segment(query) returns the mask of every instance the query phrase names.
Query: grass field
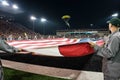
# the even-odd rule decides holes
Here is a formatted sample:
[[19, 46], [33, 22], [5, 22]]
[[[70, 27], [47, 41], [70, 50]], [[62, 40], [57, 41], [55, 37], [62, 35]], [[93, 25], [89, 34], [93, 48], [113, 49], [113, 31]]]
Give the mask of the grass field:
[[4, 70], [4, 80], [68, 80], [66, 79], [56, 78], [47, 76], [39, 75], [25, 72], [20, 71], [7, 68], [2, 69]]

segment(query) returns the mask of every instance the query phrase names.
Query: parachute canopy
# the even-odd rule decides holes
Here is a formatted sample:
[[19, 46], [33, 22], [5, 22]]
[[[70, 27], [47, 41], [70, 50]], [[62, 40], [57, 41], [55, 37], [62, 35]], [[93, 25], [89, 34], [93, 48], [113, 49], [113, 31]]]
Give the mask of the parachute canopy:
[[70, 27], [70, 26], [69, 22], [68, 22], [71, 17], [69, 15], [66, 15], [62, 16], [62, 18], [68, 27]]
[[62, 15], [62, 19], [68, 19], [72, 18], [68, 15], [64, 15], [63, 17]]

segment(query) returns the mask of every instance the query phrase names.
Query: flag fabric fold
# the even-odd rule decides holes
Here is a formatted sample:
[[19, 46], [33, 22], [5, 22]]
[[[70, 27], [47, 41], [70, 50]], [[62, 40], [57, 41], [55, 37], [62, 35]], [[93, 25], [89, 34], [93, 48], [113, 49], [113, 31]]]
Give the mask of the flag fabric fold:
[[78, 44], [67, 45], [59, 46], [59, 50], [62, 55], [68, 57], [74, 57], [79, 56], [83, 56], [94, 53], [94, 49], [88, 44], [90, 43], [76, 43]]
[[59, 38], [55, 39], [49, 39], [37, 40], [33, 40], [19, 41], [15, 41], [7, 42], [8, 44], [17, 48], [20, 48], [30, 52], [34, 52], [35, 55], [39, 55], [52, 56], [67, 57], [75, 57], [88, 55], [94, 53], [94, 49], [92, 48], [88, 42], [92, 41], [93, 42], [97, 43], [99, 45], [103, 45], [104, 41], [103, 43], [103, 40], [93, 41], [92, 40], [88, 38], [84, 39], [74, 39], [62, 38]]

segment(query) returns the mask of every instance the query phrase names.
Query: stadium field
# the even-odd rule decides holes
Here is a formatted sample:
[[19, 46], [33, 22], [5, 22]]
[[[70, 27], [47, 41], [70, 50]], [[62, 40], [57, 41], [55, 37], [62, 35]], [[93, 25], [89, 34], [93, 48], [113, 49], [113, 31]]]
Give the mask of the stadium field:
[[64, 79], [52, 77], [41, 75], [34, 74], [20, 71], [11, 69], [9, 68], [5, 68], [4, 66], [4, 80], [66, 80], [68, 79]]

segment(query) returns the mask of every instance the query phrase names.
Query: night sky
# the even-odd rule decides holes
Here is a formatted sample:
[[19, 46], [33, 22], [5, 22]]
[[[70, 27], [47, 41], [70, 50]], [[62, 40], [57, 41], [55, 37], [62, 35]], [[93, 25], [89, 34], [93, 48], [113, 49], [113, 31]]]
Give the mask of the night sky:
[[[64, 15], [70, 15], [71, 17], [69, 21], [69, 22], [71, 26], [69, 29], [74, 29], [91, 28], [107, 28], [106, 23], [107, 20], [110, 19], [111, 15], [117, 12], [118, 14], [120, 11], [120, 0], [10, 0], [18, 4], [20, 8], [24, 11], [24, 13], [16, 15], [18, 19], [24, 21], [23, 25], [24, 24], [29, 27], [32, 26], [32, 22], [30, 20], [30, 15], [34, 15], [38, 18], [45, 17], [48, 21], [47, 23], [43, 24], [39, 21], [36, 21], [35, 27], [36, 25], [36, 31], [38, 31], [42, 30], [42, 26], [47, 27], [46, 30], [48, 33], [52, 31], [53, 29], [53, 33], [56, 30], [66, 29], [68, 28], [64, 22], [61, 18]], [[90, 24], [93, 24], [93, 26], [90, 26]]]

